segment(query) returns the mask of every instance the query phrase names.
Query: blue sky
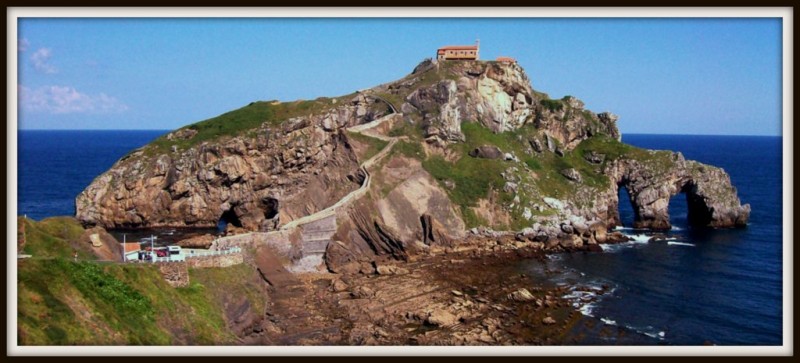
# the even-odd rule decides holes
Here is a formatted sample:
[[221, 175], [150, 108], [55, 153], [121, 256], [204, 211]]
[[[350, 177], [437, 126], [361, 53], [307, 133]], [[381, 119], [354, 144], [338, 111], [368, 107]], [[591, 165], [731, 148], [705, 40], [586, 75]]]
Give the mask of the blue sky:
[[440, 45], [471, 44], [480, 37], [482, 59], [492, 59], [501, 55], [515, 57], [528, 74], [534, 88], [556, 99], [568, 94], [580, 98], [595, 112], [610, 111], [619, 115], [618, 127], [624, 133], [781, 135], [781, 19], [558, 19], [251, 19], [94, 19], [20, 18], [18, 23], [19, 129], [172, 129], [226, 112], [257, 100], [291, 100], [341, 95], [403, 77]]

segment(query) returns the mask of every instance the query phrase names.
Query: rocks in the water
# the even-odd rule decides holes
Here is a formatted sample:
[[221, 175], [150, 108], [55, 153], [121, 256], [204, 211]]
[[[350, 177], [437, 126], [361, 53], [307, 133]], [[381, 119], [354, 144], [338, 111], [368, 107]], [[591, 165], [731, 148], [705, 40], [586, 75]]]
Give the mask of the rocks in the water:
[[177, 242], [178, 245], [184, 248], [188, 248], [207, 249], [211, 246], [214, 241], [214, 236], [209, 234], [205, 234], [184, 239]]
[[477, 158], [494, 159], [498, 159], [502, 158], [506, 155], [511, 155], [509, 154], [504, 154], [498, 147], [490, 145], [485, 145], [476, 148], [469, 152], [469, 156]]
[[564, 177], [571, 181], [578, 182], [578, 183], [582, 182], [582, 178], [580, 174], [577, 170], [573, 168], [568, 168], [570, 169], [565, 169], [560, 172]]
[[552, 325], [556, 324], [556, 323], [555, 319], [549, 316], [546, 317], [542, 319], [542, 323], [546, 325]]
[[530, 301], [535, 300], [535, 298], [527, 289], [523, 288], [520, 289], [513, 292], [508, 295], [508, 298], [515, 301], [522, 302]]

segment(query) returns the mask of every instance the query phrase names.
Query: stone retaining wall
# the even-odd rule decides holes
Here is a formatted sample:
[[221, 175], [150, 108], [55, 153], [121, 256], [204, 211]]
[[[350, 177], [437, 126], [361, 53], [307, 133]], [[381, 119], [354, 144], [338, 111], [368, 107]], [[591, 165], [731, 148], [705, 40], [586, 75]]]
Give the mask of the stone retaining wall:
[[232, 253], [231, 254], [195, 257], [187, 258], [185, 262], [186, 265], [192, 268], [201, 268], [224, 267], [240, 264], [244, 262], [242, 253]]
[[189, 285], [189, 280], [188, 267], [185, 263], [177, 262], [165, 263], [158, 264], [159, 269], [165, 281], [172, 287], [185, 287]]

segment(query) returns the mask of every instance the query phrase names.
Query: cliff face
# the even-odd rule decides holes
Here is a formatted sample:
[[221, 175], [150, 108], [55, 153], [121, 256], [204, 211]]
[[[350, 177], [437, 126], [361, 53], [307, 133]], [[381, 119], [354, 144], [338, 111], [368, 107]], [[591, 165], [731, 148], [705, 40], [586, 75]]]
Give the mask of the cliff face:
[[222, 116], [179, 129], [121, 159], [76, 198], [77, 216], [84, 224], [110, 227], [179, 226], [215, 226], [220, 218], [250, 230], [267, 231], [332, 205], [360, 186], [365, 177], [346, 131], [348, 127], [365, 124], [390, 113], [399, 114], [378, 133], [399, 140], [392, 151], [374, 170], [368, 199], [360, 201], [346, 213], [329, 256], [339, 256], [333, 267], [362, 261], [358, 256], [373, 254], [403, 258], [410, 251], [437, 244], [447, 245], [451, 238], [461, 238], [468, 228], [480, 226], [519, 231], [536, 240], [569, 240], [579, 243], [603, 242], [607, 229], [620, 224], [617, 193], [620, 187], [628, 189], [636, 211], [634, 226], [657, 229], [669, 228], [668, 198], [678, 193], [686, 193], [692, 224], [714, 227], [744, 226], [749, 216], [749, 205], [742, 206], [724, 170], [685, 159], [679, 154], [639, 149], [621, 143], [615, 114], [590, 112], [575, 96], [554, 99], [534, 90], [520, 65], [493, 62], [425, 61], [402, 79], [351, 95], [290, 103], [258, 102]]
[[[311, 105], [300, 105], [288, 110], [287, 114], [300, 113], [277, 124], [265, 122], [235, 135], [216, 137], [210, 140], [195, 141], [204, 136], [194, 125], [169, 133], [153, 143], [126, 156], [97, 178], [76, 199], [76, 217], [86, 224], [109, 227], [197, 226], [216, 226], [220, 219], [250, 230], [273, 230], [276, 225], [323, 209], [358, 187], [358, 162], [343, 132], [345, 127], [368, 122], [386, 113], [386, 106], [360, 96], [346, 98], [314, 101]], [[249, 117], [250, 109], [259, 107], [273, 113], [283, 111], [273, 104], [257, 103], [236, 111]], [[214, 119], [198, 124], [213, 129], [215, 123], [233, 123], [229, 119]], [[320, 112], [303, 114], [301, 106], [319, 108]]]
[[[581, 141], [595, 134], [607, 134], [619, 140], [620, 136], [616, 126], [617, 116], [609, 113], [596, 114], [584, 108], [583, 102], [569, 95], [559, 100], [549, 100], [546, 94], [538, 93], [533, 90], [526, 74], [520, 65], [491, 62], [445, 62], [441, 63], [423, 62], [408, 79], [389, 86], [387, 91], [403, 95], [403, 89], [416, 88], [406, 96], [401, 108], [410, 120], [420, 119], [426, 142], [444, 144], [465, 140], [460, 125], [466, 121], [477, 121], [495, 133], [517, 130], [527, 124], [533, 124], [545, 134], [557, 140], [568, 149], [572, 149]], [[444, 74], [443, 79], [428, 85], [431, 73]]]

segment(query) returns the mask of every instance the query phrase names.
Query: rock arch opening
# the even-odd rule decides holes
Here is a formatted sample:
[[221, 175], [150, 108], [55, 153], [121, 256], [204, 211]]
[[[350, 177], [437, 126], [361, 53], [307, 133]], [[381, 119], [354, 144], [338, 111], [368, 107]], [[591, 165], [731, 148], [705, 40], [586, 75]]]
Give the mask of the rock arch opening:
[[687, 223], [690, 226], [702, 227], [711, 225], [713, 220], [713, 209], [708, 206], [705, 198], [699, 195], [697, 191], [697, 185], [691, 182], [684, 184], [680, 191], [685, 195], [685, 204]]
[[639, 219], [638, 214], [638, 210], [634, 204], [633, 199], [629, 190], [623, 182], [618, 185], [618, 197], [617, 224], [624, 227], [633, 227], [636, 221]]
[[241, 228], [242, 224], [238, 216], [235, 211], [233, 205], [231, 208], [223, 212], [219, 219], [217, 224], [217, 228], [220, 233], [224, 232], [229, 224]]

